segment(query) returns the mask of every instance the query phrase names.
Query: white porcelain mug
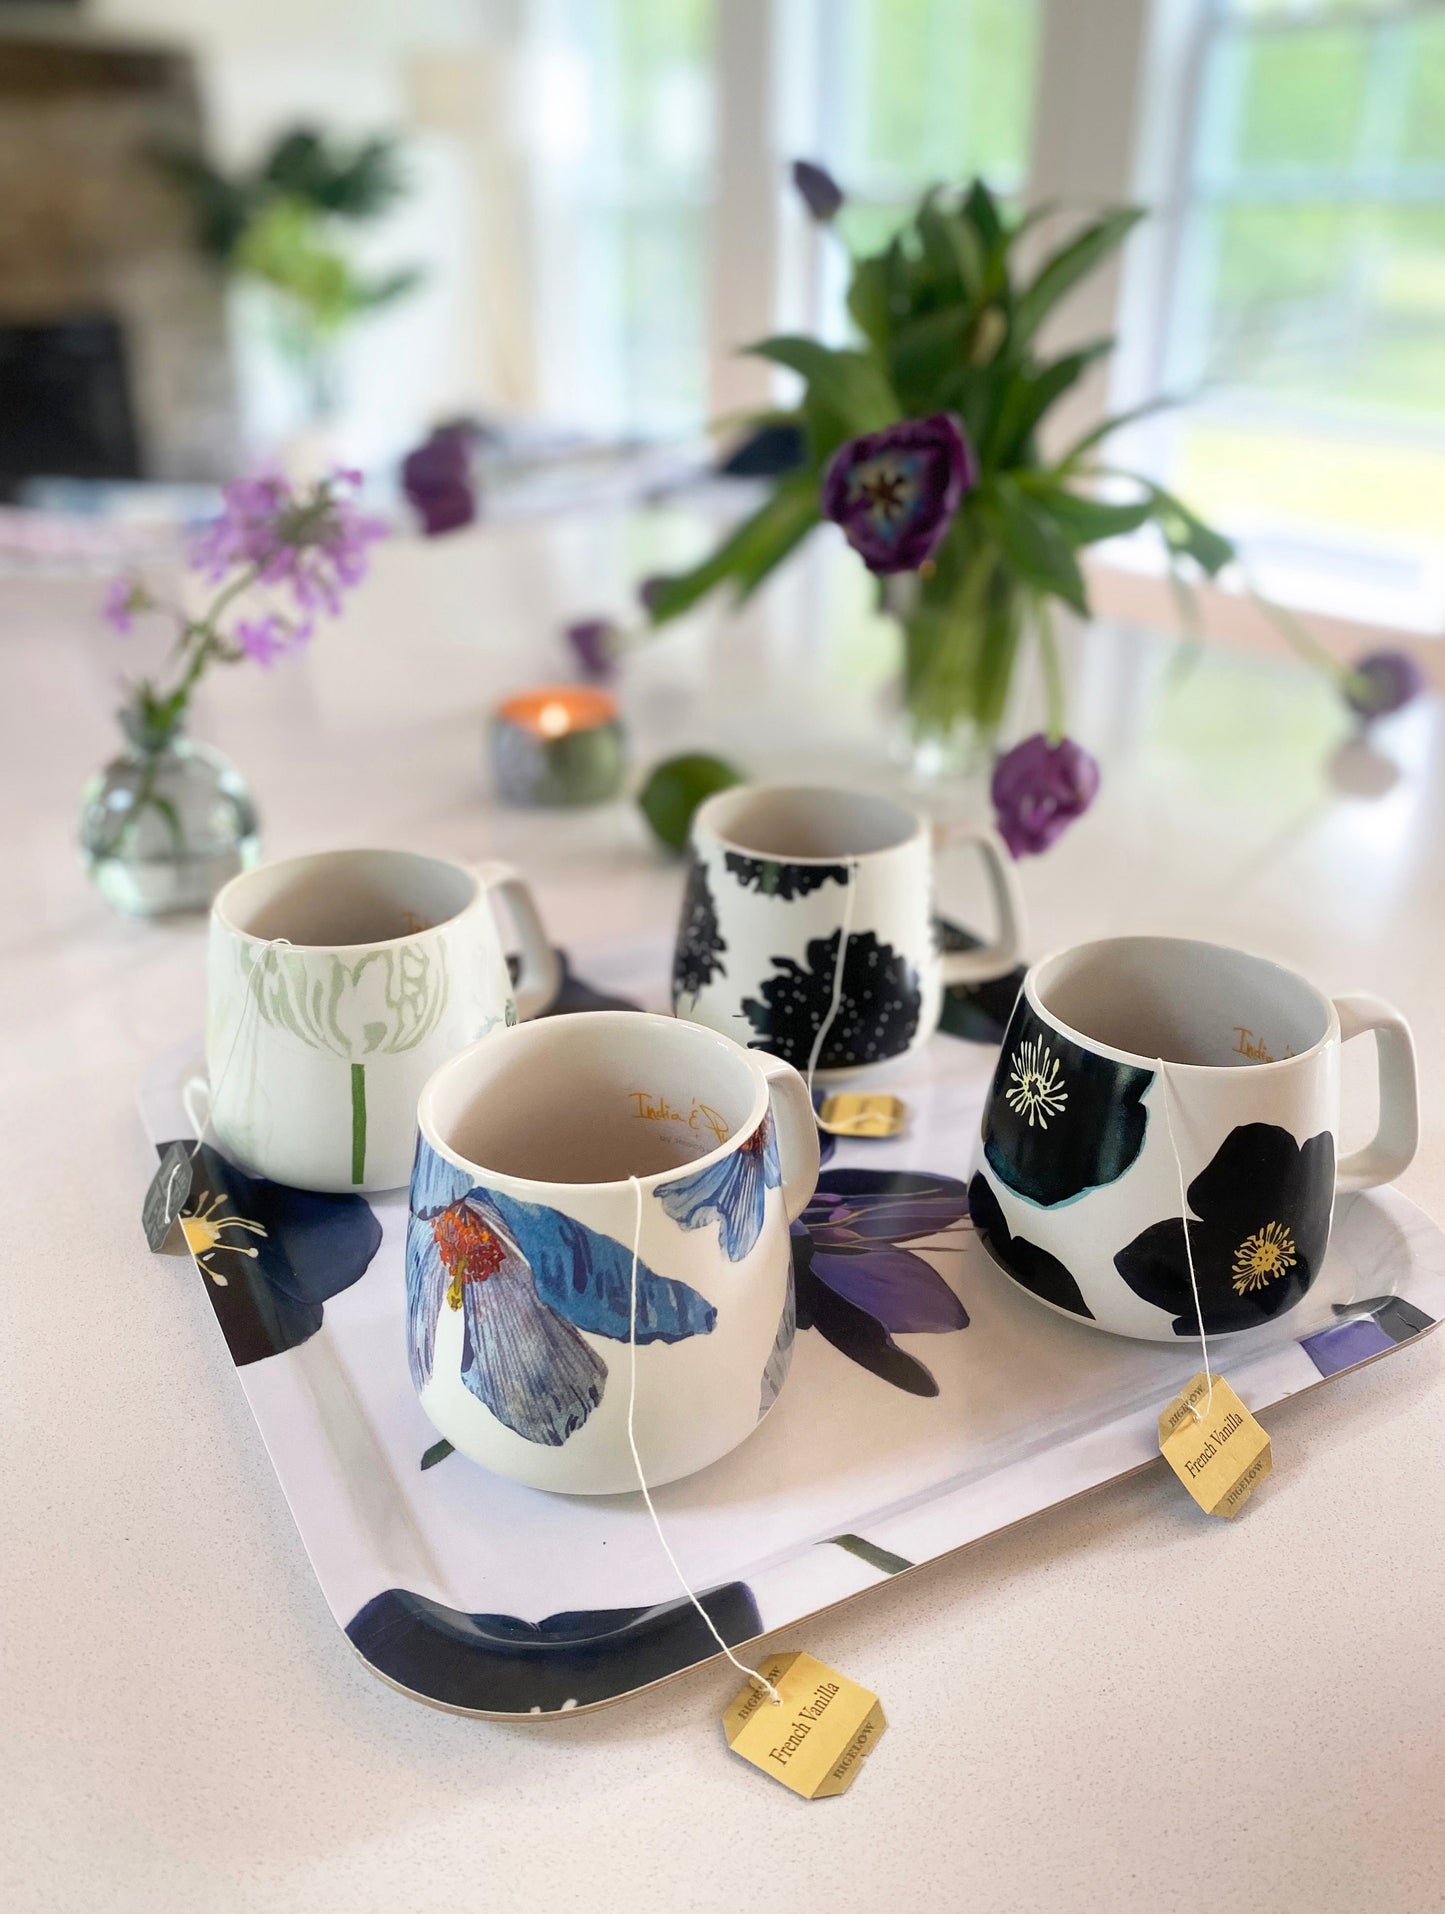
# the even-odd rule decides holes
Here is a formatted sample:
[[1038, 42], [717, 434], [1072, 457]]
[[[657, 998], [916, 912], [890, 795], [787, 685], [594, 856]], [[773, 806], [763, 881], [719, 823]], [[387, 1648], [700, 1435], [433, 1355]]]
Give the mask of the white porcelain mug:
[[[854, 1074], [906, 1054], [934, 1033], [945, 987], [1001, 976], [1017, 964], [1025, 913], [1011, 856], [991, 829], [938, 827], [891, 799], [845, 789], [765, 784], [728, 789], [703, 802], [692, 821], [690, 866], [674, 957], [673, 999], [676, 1015], [707, 1025], [804, 1068], [832, 1004], [841, 936], [847, 932], [840, 1000], [822, 1045], [816, 1075], [822, 1080]], [[935, 837], [943, 844], [973, 844], [983, 860], [999, 922], [996, 940], [981, 948], [944, 953], [935, 924], [934, 875]]]
[[[412, 1164], [417, 1094], [440, 1063], [484, 1034], [544, 1008], [560, 984], [559, 968], [530, 892], [512, 868], [495, 862], [474, 869], [450, 860], [393, 850], [344, 850], [276, 861], [239, 875], [221, 889], [212, 906], [208, 962], [207, 1076], [210, 1130], [227, 1156], [264, 1177], [311, 1191], [372, 1191], [405, 1185]], [[521, 969], [514, 992], [494, 916], [498, 901], [507, 903], [521, 941]]]
[[627, 1431], [634, 1239], [637, 1243], [635, 1438], [649, 1487], [695, 1472], [731, 1450], [753, 1430], [777, 1397], [791, 1359], [795, 1322], [789, 1225], [812, 1197], [818, 1174], [818, 1135], [804, 1082], [790, 1067], [695, 1026], [643, 1012], [585, 1012], [518, 1027], [467, 1050], [436, 1072], [420, 1098], [407, 1244], [407, 1341], [412, 1378], [427, 1416], [454, 1447], [492, 1471], [540, 1489], [586, 1494], [622, 1492], [638, 1487]]
[[[1078, 1320], [1121, 1335], [1168, 1342], [1199, 1337], [1194, 1282], [1209, 1339], [1254, 1328], [1295, 1307], [1318, 1276], [1327, 1250], [1335, 1191], [1364, 1189], [1399, 1176], [1415, 1155], [1419, 1128], [1415, 1062], [1409, 1027], [1393, 1007], [1368, 995], [1331, 999], [1284, 966], [1227, 948], [1185, 939], [1123, 936], [1066, 949], [1029, 970], [1008, 1027], [985, 1108], [969, 1191], [972, 1220], [990, 1255], [1023, 1289]], [[1342, 1044], [1369, 1030], [1377, 1035], [1380, 1115], [1375, 1140], [1336, 1163]]]

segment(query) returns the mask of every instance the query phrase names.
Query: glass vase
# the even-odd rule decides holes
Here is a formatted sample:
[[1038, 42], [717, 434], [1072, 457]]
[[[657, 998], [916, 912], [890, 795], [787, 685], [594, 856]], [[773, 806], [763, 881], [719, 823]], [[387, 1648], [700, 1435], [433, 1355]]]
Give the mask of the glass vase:
[[977, 593], [961, 592], [939, 603], [924, 594], [898, 611], [903, 644], [903, 700], [907, 723], [907, 757], [914, 779], [927, 784], [945, 779], [976, 780], [989, 765], [996, 736], [1006, 712], [1024, 619], [1024, 596], [1002, 568], [996, 568]]
[[248, 786], [231, 762], [217, 750], [175, 733], [161, 742], [133, 742], [89, 781], [82, 799], [80, 839], [87, 870], [104, 900], [122, 914], [142, 918], [206, 909], [223, 883], [260, 859], [259, 818]]

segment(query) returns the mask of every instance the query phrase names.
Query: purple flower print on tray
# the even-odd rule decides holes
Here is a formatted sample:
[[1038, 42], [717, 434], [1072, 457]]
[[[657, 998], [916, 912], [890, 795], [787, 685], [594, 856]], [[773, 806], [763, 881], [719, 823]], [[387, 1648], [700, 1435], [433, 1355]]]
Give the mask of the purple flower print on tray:
[[842, 1354], [897, 1387], [920, 1396], [937, 1396], [939, 1385], [923, 1363], [892, 1341], [895, 1334], [939, 1333], [966, 1328], [969, 1319], [962, 1302], [929, 1262], [904, 1244], [933, 1238], [959, 1225], [969, 1212], [965, 1185], [949, 1177], [903, 1171], [829, 1167], [793, 1232], [798, 1328], [815, 1328]]

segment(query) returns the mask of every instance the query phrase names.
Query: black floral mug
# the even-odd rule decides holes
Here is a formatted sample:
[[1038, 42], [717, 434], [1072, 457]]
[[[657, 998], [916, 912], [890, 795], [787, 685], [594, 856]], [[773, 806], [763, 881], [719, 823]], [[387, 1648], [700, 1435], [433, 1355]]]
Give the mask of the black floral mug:
[[[719, 792], [700, 806], [692, 825], [689, 872], [674, 958], [673, 1002], [676, 1013], [826, 1079], [859, 1073], [903, 1055], [927, 1039], [938, 1025], [944, 987], [999, 977], [1015, 967], [1024, 933], [1022, 898], [1008, 849], [991, 829], [934, 827], [920, 815], [886, 798], [842, 788], [754, 785]], [[943, 843], [971, 843], [981, 856], [999, 923], [997, 939], [984, 947], [944, 951], [935, 917], [933, 870], [936, 834]]]
[[[1418, 1104], [1413, 1040], [1402, 1015], [1376, 997], [1357, 995], [1330, 1000], [1301, 977], [1273, 962], [1207, 943], [1159, 937], [1123, 937], [1073, 947], [1032, 967], [1016, 1003], [987, 1099], [970, 1185], [970, 1209], [980, 1238], [995, 1262], [1020, 1286], [1056, 1309], [1111, 1333], [1163, 1342], [1198, 1336], [1200, 1313], [1209, 1336], [1246, 1331], [1295, 1307], [1320, 1272], [1327, 1248], [1335, 1193], [1389, 1182], [1409, 1165], [1418, 1144]], [[1341, 1045], [1368, 1030], [1377, 1037], [1380, 1115], [1372, 1142], [1337, 1162]]]

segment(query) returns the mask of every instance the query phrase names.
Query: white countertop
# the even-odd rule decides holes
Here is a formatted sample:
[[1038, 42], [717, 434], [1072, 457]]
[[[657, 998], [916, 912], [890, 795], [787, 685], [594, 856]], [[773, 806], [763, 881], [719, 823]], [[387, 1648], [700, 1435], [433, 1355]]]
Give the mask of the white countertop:
[[[6, 1266], [0, 1365], [0, 1908], [9, 1914], [550, 1910], [1041, 1909], [1051, 1914], [1440, 1909], [1445, 1899], [1445, 1336], [1427, 1338], [1270, 1414], [1275, 1475], [1236, 1525], [1201, 1517], [1162, 1466], [891, 1583], [784, 1636], [880, 1693], [891, 1730], [849, 1795], [806, 1805], [727, 1754], [718, 1719], [738, 1680], [721, 1662], [603, 1713], [527, 1729], [452, 1717], [389, 1690], [347, 1648], [315, 1583], [199, 1284], [143, 1244], [138, 1206], [153, 1163], [133, 1110], [140, 1069], [203, 1020], [202, 922], [138, 925], [112, 917], [89, 889], [73, 848], [79, 786], [112, 747], [115, 676], [133, 655], [94, 618], [98, 587], [0, 581], [5, 883], [0, 1114]], [[1105, 790], [1094, 813], [1024, 874], [1036, 949], [1108, 930], [1167, 929], [1245, 944], [1298, 964], [1327, 989], [1368, 988], [1395, 999], [1415, 1023], [1425, 1081], [1425, 1144], [1402, 1188], [1444, 1217], [1445, 745], [1438, 708], [1406, 713], [1379, 734], [1401, 775], [1387, 791], [1379, 762], [1334, 750], [1347, 734], [1327, 691], [1288, 663], [1209, 655], [1178, 685], [1157, 642], [1097, 630], [1072, 647], [1073, 727], [1104, 761]], [[255, 785], [272, 854], [371, 840], [517, 861], [531, 874], [557, 938], [575, 950], [671, 922], [680, 885], [626, 804], [579, 816], [500, 812], [485, 800], [482, 715], [501, 691], [556, 674], [560, 618], [623, 605], [625, 582], [692, 549], [695, 526], [598, 518], [386, 549], [352, 616], [296, 667], [226, 674], [206, 692], [194, 729], [230, 752]], [[803, 564], [739, 624], [708, 619], [632, 663], [622, 688], [640, 762], [688, 746], [720, 746], [754, 768], [887, 778], [874, 697], [882, 641], [857, 621], [853, 567]], [[1353, 1058], [1350, 1087], [1366, 1127], [1368, 1059]]]

